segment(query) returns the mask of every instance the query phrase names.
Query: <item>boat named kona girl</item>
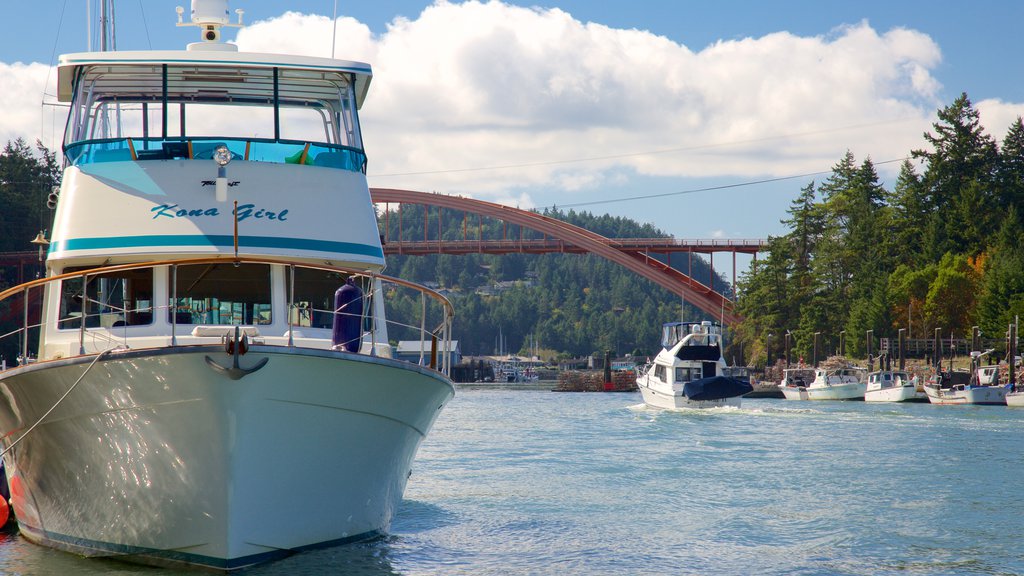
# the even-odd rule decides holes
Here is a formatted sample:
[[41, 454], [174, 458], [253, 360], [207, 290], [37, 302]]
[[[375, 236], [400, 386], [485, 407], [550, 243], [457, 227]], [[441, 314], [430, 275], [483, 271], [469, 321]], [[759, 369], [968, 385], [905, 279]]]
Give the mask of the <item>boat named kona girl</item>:
[[722, 335], [720, 326], [709, 321], [699, 322], [676, 322], [663, 324], [662, 349], [648, 368], [637, 379], [637, 384], [647, 405], [658, 408], [705, 408], [725, 406], [740, 407], [742, 395], [754, 390], [748, 378], [744, 379], [740, 370], [727, 366], [722, 353]]
[[[445, 364], [452, 314], [451, 305], [437, 293], [381, 274], [385, 261], [365, 174], [366, 161], [358, 116], [372, 75], [369, 65], [334, 59], [246, 53], [217, 40], [228, 19], [227, 0], [194, 0], [191, 21], [202, 29], [203, 39], [185, 51], [89, 52], [60, 57], [58, 99], [71, 104], [63, 150], [65, 165], [47, 261], [47, 276], [0, 293], [0, 304], [24, 313], [24, 325], [15, 335], [26, 359], [35, 347], [36, 361], [0, 371], [0, 441], [20, 533], [32, 541], [90, 556], [109, 556], [147, 563], [179, 563], [230, 570], [281, 557], [302, 549], [360, 539], [386, 531], [403, 493], [418, 446], [454, 392]], [[423, 300], [424, 319], [401, 319], [411, 337], [436, 342], [417, 364], [392, 359], [384, 315], [384, 295], [407, 290]]]

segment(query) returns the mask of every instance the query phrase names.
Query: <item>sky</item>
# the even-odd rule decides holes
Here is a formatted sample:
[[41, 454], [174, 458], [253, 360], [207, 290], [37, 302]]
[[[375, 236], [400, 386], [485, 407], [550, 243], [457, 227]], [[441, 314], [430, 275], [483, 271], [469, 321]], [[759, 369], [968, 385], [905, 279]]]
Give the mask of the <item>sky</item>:
[[[632, 218], [679, 238], [759, 238], [786, 233], [780, 221], [802, 187], [822, 181], [848, 150], [859, 163], [869, 157], [890, 189], [903, 158], [924, 147], [938, 111], [966, 91], [991, 136], [1001, 143], [1011, 122], [1024, 113], [1024, 80], [1019, 63], [1024, 51], [1024, 1], [978, 0], [968, 3], [928, 0], [749, 0], [695, 1], [691, 0], [412, 1], [337, 2], [338, 20], [334, 22], [335, 1], [232, 0], [230, 9], [244, 8], [247, 27], [224, 35], [247, 51], [331, 56], [333, 30], [335, 57], [370, 63], [375, 75], [361, 113], [370, 185], [462, 195], [524, 208], [555, 207]], [[40, 0], [7, 3], [0, 24], [0, 143], [19, 137], [59, 149], [65, 110], [53, 105], [56, 54], [88, 50], [86, 11], [91, 0]], [[175, 0], [116, 0], [118, 49], [178, 49], [198, 38], [196, 28], [176, 28]]]

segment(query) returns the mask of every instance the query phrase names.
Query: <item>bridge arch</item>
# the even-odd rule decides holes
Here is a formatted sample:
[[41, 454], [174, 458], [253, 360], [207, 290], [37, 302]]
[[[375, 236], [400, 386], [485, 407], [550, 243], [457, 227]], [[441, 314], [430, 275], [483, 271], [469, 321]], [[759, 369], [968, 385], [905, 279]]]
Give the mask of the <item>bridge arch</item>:
[[585, 251], [608, 259], [680, 296], [713, 318], [720, 318], [727, 324], [736, 324], [740, 319], [734, 311], [733, 302], [710, 287], [696, 281], [679, 271], [651, 257], [644, 250], [618, 245], [616, 241], [568, 223], [536, 213], [498, 204], [470, 198], [406, 190], [382, 188], [370, 188], [372, 202], [384, 204], [397, 203], [417, 204], [461, 211], [499, 219], [537, 231]]

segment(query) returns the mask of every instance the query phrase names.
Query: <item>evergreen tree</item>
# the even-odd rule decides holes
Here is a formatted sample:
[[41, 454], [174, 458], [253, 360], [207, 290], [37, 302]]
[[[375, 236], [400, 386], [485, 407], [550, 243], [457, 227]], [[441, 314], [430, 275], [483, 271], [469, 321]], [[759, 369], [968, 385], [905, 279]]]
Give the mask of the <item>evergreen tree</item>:
[[1024, 231], [1018, 218], [1016, 208], [1011, 206], [995, 241], [991, 256], [988, 260], [978, 301], [978, 324], [985, 333], [991, 335], [1002, 334], [1016, 316], [1024, 315], [1024, 309], [1021, 305], [1024, 298], [1024, 255], [1019, 248], [1024, 240]]
[[887, 202], [890, 208], [890, 227], [884, 233], [892, 239], [888, 244], [891, 258], [896, 266], [901, 264], [914, 265], [923, 264], [923, 240], [925, 236], [925, 224], [928, 220], [928, 198], [920, 177], [916, 174], [910, 161], [906, 159], [902, 164], [892, 193], [887, 195]]
[[[1024, 205], [1024, 123], [1019, 115], [1012, 125], [1003, 141], [999, 154], [997, 173], [998, 190], [999, 196], [997, 205], [1000, 211], [1004, 213], [1011, 208]], [[1018, 211], [1016, 215], [1019, 219], [1024, 216]]]
[[938, 112], [939, 122], [932, 124], [936, 134], [925, 132], [924, 137], [933, 150], [914, 150], [911, 156], [928, 161], [922, 182], [927, 191], [929, 201], [926, 207], [931, 213], [925, 247], [931, 260], [936, 261], [945, 253], [980, 253], [985, 245], [985, 231], [995, 229], [992, 224], [995, 214], [996, 200], [994, 190], [994, 178], [999, 156], [994, 140], [983, 131], [979, 114], [964, 93], [949, 106]]
[[52, 152], [37, 141], [35, 154], [24, 140], [19, 138], [13, 142], [9, 141], [0, 154], [0, 205], [3, 209], [0, 213], [0, 252], [28, 250], [32, 248], [30, 242], [38, 233], [50, 229], [53, 215], [46, 207], [46, 199], [51, 190], [60, 183], [60, 169]]

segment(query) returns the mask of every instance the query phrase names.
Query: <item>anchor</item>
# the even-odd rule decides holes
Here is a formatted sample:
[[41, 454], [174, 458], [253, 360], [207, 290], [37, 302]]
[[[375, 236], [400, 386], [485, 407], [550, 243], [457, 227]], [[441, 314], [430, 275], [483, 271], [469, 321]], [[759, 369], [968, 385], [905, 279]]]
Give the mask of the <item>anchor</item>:
[[239, 363], [239, 356], [248, 352], [248, 338], [247, 334], [240, 334], [239, 326], [235, 326], [234, 338], [229, 338], [226, 334], [224, 341], [226, 348], [226, 352], [233, 357], [232, 367], [228, 368], [220, 365], [209, 356], [205, 356], [205, 360], [210, 367], [223, 374], [233, 380], [238, 380], [247, 375], [257, 371], [264, 367], [268, 363], [269, 358], [263, 358], [250, 368], [242, 368]]

